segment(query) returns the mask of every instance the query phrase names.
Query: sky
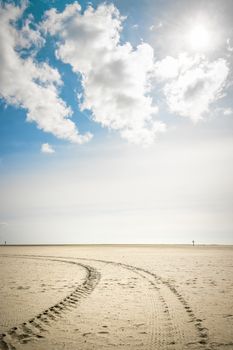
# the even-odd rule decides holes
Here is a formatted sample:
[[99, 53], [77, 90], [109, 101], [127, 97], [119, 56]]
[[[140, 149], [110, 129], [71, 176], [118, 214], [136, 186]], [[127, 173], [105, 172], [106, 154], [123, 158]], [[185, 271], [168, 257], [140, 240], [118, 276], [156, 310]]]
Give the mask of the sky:
[[30, 0], [26, 1], [0, 1], [0, 243], [19, 244], [108, 243], [191, 243], [193, 239], [200, 244], [233, 244], [233, 26], [233, 4], [231, 0], [173, 0], [127, 0], [99, 1]]

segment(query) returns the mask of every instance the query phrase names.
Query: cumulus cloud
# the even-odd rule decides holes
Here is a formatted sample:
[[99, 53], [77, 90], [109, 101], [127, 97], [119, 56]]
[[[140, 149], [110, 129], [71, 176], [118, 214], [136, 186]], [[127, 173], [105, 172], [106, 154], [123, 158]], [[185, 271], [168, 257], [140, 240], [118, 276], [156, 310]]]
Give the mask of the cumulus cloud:
[[24, 7], [18, 7], [11, 4], [0, 4], [0, 20], [1, 24], [0, 39], [0, 63], [1, 67], [0, 78], [0, 97], [4, 99], [6, 103], [27, 109], [27, 121], [36, 123], [39, 129], [54, 134], [56, 137], [78, 143], [83, 143], [91, 138], [91, 134], [80, 135], [73, 121], [68, 118], [73, 112], [59, 96], [59, 87], [62, 83], [59, 72], [45, 63], [38, 63], [34, 58], [32, 53], [23, 58], [22, 51], [37, 47], [43, 45], [44, 40], [37, 29], [34, 30], [30, 28], [31, 18], [27, 19], [21, 29], [16, 29], [16, 22], [23, 16]]
[[[102, 3], [95, 10], [91, 5], [83, 12], [78, 1], [66, 6], [63, 12], [59, 12], [53, 8], [46, 12], [43, 21], [37, 25], [31, 15], [22, 20], [24, 6], [16, 6], [12, 4], [0, 4], [0, 19], [1, 23], [0, 40], [0, 97], [8, 103], [27, 110], [27, 121], [36, 123], [40, 129], [62, 139], [81, 144], [90, 140], [92, 136], [89, 132], [81, 135], [75, 123], [71, 120], [72, 110], [59, 95], [62, 84], [60, 73], [46, 62], [37, 62], [36, 54], [46, 41], [46, 35], [51, 35], [57, 39], [56, 58], [69, 65], [82, 83], [82, 93], [77, 93], [77, 103], [81, 111], [87, 110], [91, 111], [92, 119], [102, 126], [119, 132], [122, 137], [133, 143], [147, 145], [152, 144], [157, 134], [166, 131], [166, 125], [158, 119], [158, 108], [153, 99], [152, 88], [161, 87], [170, 112], [197, 121], [205, 117], [210, 110], [211, 105], [223, 96], [229, 71], [228, 63], [223, 57], [210, 62], [205, 56], [181, 54], [177, 57], [168, 56], [159, 61], [155, 61], [153, 48], [143, 41], [135, 48], [128, 42], [122, 43], [121, 35], [124, 19], [114, 5]], [[160, 28], [164, 24], [160, 21], [156, 27], [152, 25], [151, 30]], [[230, 40], [227, 39], [228, 51], [232, 50]], [[20, 19], [21, 27], [17, 26]]]
[[149, 144], [153, 142], [157, 133], [165, 130], [165, 124], [155, 119], [158, 109], [150, 97], [151, 85], [151, 78], [154, 66], [153, 48], [149, 45], [143, 42], [134, 49], [129, 42], [122, 44], [120, 40], [123, 19], [115, 6], [103, 4], [94, 9], [90, 5], [82, 14], [80, 6], [77, 2], [67, 6], [63, 12], [59, 13], [54, 9], [47, 11], [42, 27], [46, 32], [57, 36], [59, 41], [57, 45], [56, 56], [62, 61], [71, 65], [74, 72], [82, 76], [83, 98], [80, 106], [81, 110], [87, 109], [92, 111], [93, 120], [110, 129], [119, 131], [122, 137], [132, 142], [137, 143]]
[[41, 151], [42, 153], [51, 154], [55, 153], [55, 151], [51, 145], [47, 143], [43, 143], [41, 146]]
[[203, 118], [210, 109], [210, 105], [222, 97], [228, 74], [229, 74], [229, 68], [225, 59], [218, 59], [212, 62], [208, 61], [205, 57], [198, 55], [194, 57], [190, 57], [186, 54], [182, 54], [177, 58], [167, 57], [155, 64], [155, 75], [158, 80], [164, 82], [163, 91], [170, 111], [182, 116], [191, 118], [193, 121], [197, 121]]
[[156, 78], [160, 81], [163, 81], [170, 78], [176, 78], [178, 74], [179, 70], [178, 60], [176, 58], [169, 56], [167, 56], [167, 57], [160, 61], [157, 61], [154, 66], [155, 74]]

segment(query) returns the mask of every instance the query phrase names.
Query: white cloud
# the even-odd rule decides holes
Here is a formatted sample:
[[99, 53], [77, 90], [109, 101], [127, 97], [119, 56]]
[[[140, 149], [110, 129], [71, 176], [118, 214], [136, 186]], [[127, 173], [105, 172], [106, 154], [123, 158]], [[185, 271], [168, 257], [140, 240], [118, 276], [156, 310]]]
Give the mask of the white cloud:
[[225, 59], [218, 59], [210, 63], [205, 57], [198, 55], [192, 58], [184, 54], [177, 57], [179, 58], [168, 57], [156, 63], [155, 68], [155, 75], [159, 81], [166, 81], [163, 90], [170, 111], [182, 116], [191, 118], [193, 121], [197, 121], [203, 118], [210, 109], [211, 104], [215, 102], [222, 97], [227, 77], [229, 73], [229, 69]]
[[152, 99], [149, 95], [151, 88], [151, 75], [154, 65], [153, 48], [149, 45], [143, 42], [134, 49], [129, 42], [122, 44], [120, 40], [120, 35], [123, 19], [117, 9], [112, 5], [101, 4], [96, 10], [90, 6], [82, 15], [79, 3], [75, 3], [67, 6], [63, 12], [59, 13], [54, 9], [47, 11], [45, 20], [42, 25], [44, 30], [52, 35], [58, 35], [60, 40], [57, 46], [56, 54], [59, 59], [71, 65], [74, 72], [82, 75], [83, 97], [83, 102], [80, 106], [81, 110], [88, 109], [92, 111], [94, 120], [103, 126], [120, 132], [121, 136], [135, 143], [151, 144], [157, 132], [164, 131], [166, 125], [154, 119], [158, 110], [157, 106], [153, 105]]
[[47, 143], [45, 143], [41, 145], [41, 151], [42, 153], [51, 154], [55, 153], [55, 151], [51, 145]]
[[[92, 136], [88, 131], [85, 135], [80, 135], [77, 127], [71, 119], [72, 111], [59, 96], [59, 90], [62, 85], [61, 77], [57, 69], [52, 68], [48, 63], [40, 63], [35, 60], [35, 53], [46, 43], [41, 33], [50, 34], [58, 39], [56, 53], [57, 58], [65, 63], [70, 64], [73, 70], [81, 80], [83, 92], [76, 97], [81, 111], [87, 109], [92, 112], [92, 119], [102, 126], [119, 132], [122, 137], [133, 143], [147, 145], [152, 144], [157, 134], [165, 131], [166, 125], [157, 119], [158, 109], [152, 98], [152, 85], [154, 77], [162, 89], [170, 112], [181, 116], [188, 117], [194, 121], [204, 118], [210, 110], [212, 104], [222, 97], [229, 72], [229, 68], [226, 60], [221, 58], [211, 62], [203, 56], [198, 55], [192, 56], [181, 54], [177, 57], [168, 56], [159, 61], [155, 62], [153, 48], [148, 44], [143, 42], [135, 48], [128, 42], [122, 43], [120, 36], [124, 19], [114, 5], [102, 4], [95, 9], [90, 5], [83, 13], [79, 4], [75, 2], [66, 6], [65, 11], [58, 13], [54, 8], [46, 12], [43, 22], [38, 26], [34, 21], [33, 17], [29, 16], [24, 22], [21, 29], [16, 29], [15, 24], [22, 16], [25, 7], [18, 7], [11, 4], [0, 5], [1, 11], [0, 17], [1, 25], [0, 40], [1, 44], [0, 57], [0, 96], [8, 103], [27, 109], [27, 121], [36, 123], [39, 128], [54, 135], [59, 138], [81, 144], [89, 140]], [[160, 21], [157, 26], [151, 26], [151, 31], [164, 26]], [[230, 38], [227, 42], [229, 52], [231, 49]]]
[[167, 56], [167, 57], [160, 61], [157, 61], [154, 66], [156, 78], [160, 81], [164, 81], [166, 79], [173, 78], [177, 77], [179, 68], [178, 64], [178, 60], [173, 57], [169, 56]]
[[154, 24], [149, 27], [149, 30], [152, 31], [159, 29], [163, 27], [163, 23], [161, 21], [156, 25], [154, 25]]
[[[34, 18], [31, 15], [30, 17], [26, 19], [22, 28], [18, 31], [17, 46], [17, 50], [22, 49], [22, 50], [27, 49], [31, 49], [32, 47], [39, 48], [43, 46], [45, 42], [45, 40], [41, 35], [38, 29], [34, 30], [31, 29], [31, 25], [35, 23], [33, 23]], [[21, 9], [21, 14], [23, 10], [24, 9]]]
[[11, 4], [0, 5], [1, 10], [0, 17], [1, 26], [0, 37], [1, 46], [0, 55], [1, 74], [0, 85], [0, 96], [8, 103], [27, 109], [27, 121], [36, 123], [39, 129], [54, 134], [56, 137], [78, 143], [82, 143], [89, 140], [91, 136], [90, 134], [80, 135], [73, 121], [68, 118], [73, 112], [59, 96], [59, 87], [62, 83], [59, 72], [45, 63], [39, 63], [34, 60], [33, 53], [26, 58], [22, 58], [20, 50], [24, 50], [43, 45], [43, 40], [40, 35], [39, 31], [30, 29], [30, 19], [26, 20], [25, 24], [21, 30], [15, 28], [14, 24], [23, 14], [24, 8], [15, 6]]

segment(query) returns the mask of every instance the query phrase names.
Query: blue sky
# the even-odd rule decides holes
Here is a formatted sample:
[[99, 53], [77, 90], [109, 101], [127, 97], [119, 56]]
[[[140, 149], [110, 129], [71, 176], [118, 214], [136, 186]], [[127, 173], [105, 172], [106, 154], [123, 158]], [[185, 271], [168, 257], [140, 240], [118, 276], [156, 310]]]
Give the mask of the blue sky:
[[232, 180], [233, 176], [232, 157], [233, 104], [232, 94], [233, 32], [232, 21], [233, 7], [231, 1], [143, 1], [106, 1], [66, 1], [2, 1], [0, 10], [1, 34], [0, 69], [0, 183], [1, 191], [0, 240], [19, 243], [187, 243], [194, 239], [201, 243], [232, 243]]

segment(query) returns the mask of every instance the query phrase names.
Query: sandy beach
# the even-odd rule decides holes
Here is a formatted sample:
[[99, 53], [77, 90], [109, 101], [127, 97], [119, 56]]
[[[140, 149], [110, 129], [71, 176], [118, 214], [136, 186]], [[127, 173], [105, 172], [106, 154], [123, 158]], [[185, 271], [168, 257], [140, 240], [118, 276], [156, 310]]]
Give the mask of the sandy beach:
[[233, 246], [185, 246], [180, 245], [116, 246], [99, 246], [0, 246], [0, 334], [0, 349], [61, 350], [88, 349], [181, 349], [233, 349]]

